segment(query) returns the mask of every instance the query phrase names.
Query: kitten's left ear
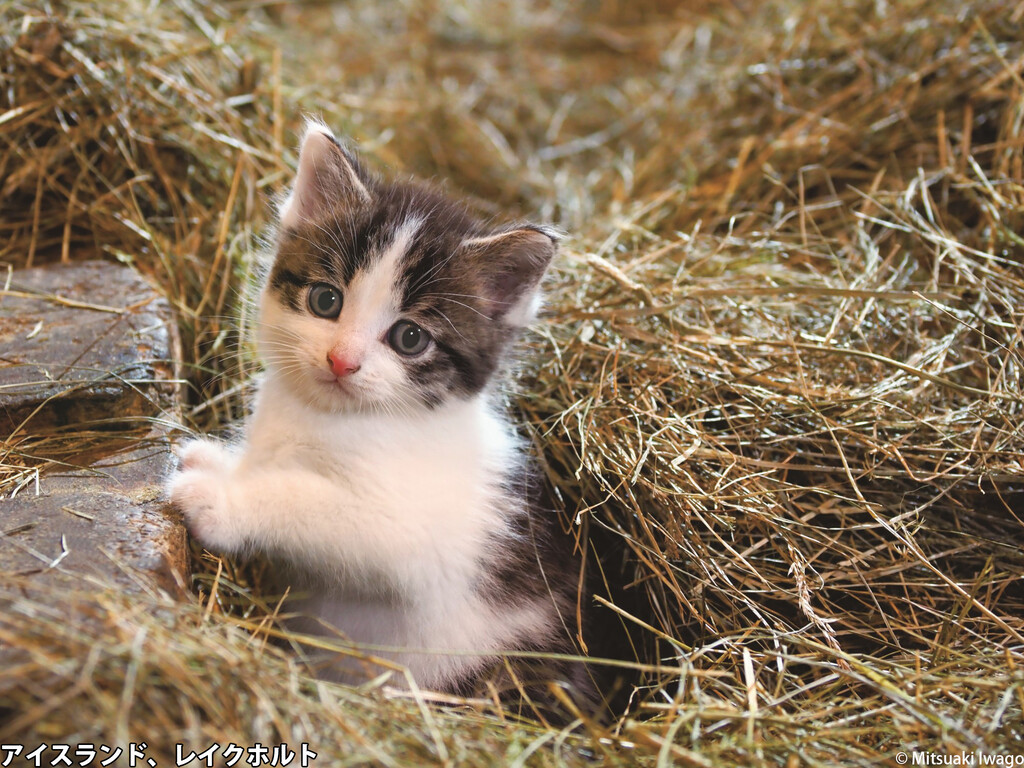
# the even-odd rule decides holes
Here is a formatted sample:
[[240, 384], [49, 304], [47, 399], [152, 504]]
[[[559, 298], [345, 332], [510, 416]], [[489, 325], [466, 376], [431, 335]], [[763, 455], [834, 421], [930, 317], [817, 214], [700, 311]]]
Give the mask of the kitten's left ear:
[[293, 227], [305, 220], [313, 219], [330, 211], [338, 205], [355, 205], [371, 202], [369, 176], [356, 157], [341, 145], [326, 126], [311, 119], [307, 124], [301, 141], [298, 168], [292, 190], [281, 206], [279, 213], [281, 225], [285, 228]]
[[539, 289], [540, 282], [557, 249], [559, 234], [551, 228], [527, 225], [489, 236], [472, 238], [463, 241], [462, 247], [468, 249], [481, 277], [481, 295], [485, 302], [485, 310], [491, 318], [501, 319], [510, 326], [519, 327], [527, 325], [535, 316], [540, 304]]

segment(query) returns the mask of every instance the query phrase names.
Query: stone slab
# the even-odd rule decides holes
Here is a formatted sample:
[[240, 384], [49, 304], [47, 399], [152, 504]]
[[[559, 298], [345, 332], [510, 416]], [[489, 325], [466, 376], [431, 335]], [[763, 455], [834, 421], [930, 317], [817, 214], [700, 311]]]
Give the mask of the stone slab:
[[175, 398], [173, 365], [176, 335], [169, 304], [129, 267], [94, 260], [11, 272], [0, 296], [0, 436], [7, 437], [30, 419], [32, 429], [152, 415], [172, 406]]
[[172, 593], [186, 589], [188, 550], [185, 530], [179, 515], [168, 507], [162, 498], [162, 480], [175, 465], [165, 436], [155, 433], [101, 458], [85, 469], [41, 474], [39, 496], [29, 486], [12, 498], [0, 502], [0, 574], [45, 579], [47, 587], [64, 586], [81, 591], [91, 580], [101, 586], [119, 585], [127, 589], [141, 589], [154, 584]]
[[14, 446], [37, 437], [57, 436], [67, 444], [78, 432], [103, 433], [103, 439], [91, 439], [78, 458], [42, 468], [37, 483], [23, 484], [12, 497], [0, 498], [0, 576], [18, 576], [47, 589], [67, 587], [79, 590], [91, 582], [137, 589], [155, 585], [177, 592], [187, 583], [188, 552], [185, 531], [179, 515], [162, 500], [162, 485], [174, 463], [165, 424], [179, 422], [176, 362], [181, 357], [170, 305], [130, 268], [105, 262], [84, 262], [11, 272], [0, 294], [0, 441]]

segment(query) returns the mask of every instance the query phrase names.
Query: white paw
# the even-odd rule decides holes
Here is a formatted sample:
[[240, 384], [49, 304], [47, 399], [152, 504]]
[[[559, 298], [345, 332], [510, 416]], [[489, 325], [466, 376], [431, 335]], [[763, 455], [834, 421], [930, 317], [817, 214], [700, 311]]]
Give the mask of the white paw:
[[236, 458], [225, 445], [207, 438], [199, 438], [186, 443], [178, 449], [181, 470], [203, 470], [226, 474], [236, 464]]
[[168, 490], [170, 500], [183, 514], [188, 530], [203, 546], [215, 551], [226, 552], [237, 552], [244, 542], [237, 526], [238, 522], [230, 506], [227, 485], [229, 481], [223, 473], [195, 468], [176, 473], [171, 479]]

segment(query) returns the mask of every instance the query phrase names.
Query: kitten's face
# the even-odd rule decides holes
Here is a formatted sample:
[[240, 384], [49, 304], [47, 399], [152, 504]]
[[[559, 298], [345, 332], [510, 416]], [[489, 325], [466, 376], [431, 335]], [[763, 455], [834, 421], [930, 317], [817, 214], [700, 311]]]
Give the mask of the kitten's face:
[[317, 409], [332, 412], [359, 410], [389, 413], [436, 407], [450, 399], [473, 395], [488, 385], [515, 334], [534, 316], [538, 284], [554, 252], [554, 237], [546, 230], [529, 226], [491, 232], [467, 215], [463, 208], [433, 191], [413, 184], [381, 182], [371, 177], [320, 125], [310, 125], [303, 140], [298, 173], [292, 193], [283, 206], [275, 261], [261, 299], [259, 343], [268, 370], [284, 379], [297, 395]]

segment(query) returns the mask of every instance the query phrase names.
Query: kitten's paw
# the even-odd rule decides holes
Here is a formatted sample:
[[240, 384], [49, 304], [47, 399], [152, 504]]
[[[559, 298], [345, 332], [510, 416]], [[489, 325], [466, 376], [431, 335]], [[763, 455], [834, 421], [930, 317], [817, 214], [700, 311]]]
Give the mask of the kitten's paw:
[[171, 503], [183, 513], [186, 526], [193, 537], [208, 549], [224, 552], [237, 552], [243, 543], [230, 507], [225, 478], [221, 474], [201, 469], [189, 469], [178, 473], [171, 479], [168, 490]]
[[236, 460], [227, 447], [223, 444], [207, 438], [199, 438], [185, 443], [178, 451], [179, 455], [180, 467], [182, 471], [195, 470], [204, 470], [219, 473], [227, 473], [233, 466]]

